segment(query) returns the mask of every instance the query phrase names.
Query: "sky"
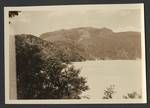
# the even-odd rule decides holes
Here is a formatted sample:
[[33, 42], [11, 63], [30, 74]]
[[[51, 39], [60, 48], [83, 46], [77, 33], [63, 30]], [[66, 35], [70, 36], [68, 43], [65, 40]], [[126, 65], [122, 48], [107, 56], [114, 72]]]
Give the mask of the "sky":
[[28, 8], [19, 8], [17, 9], [22, 11], [19, 15], [11, 19], [10, 19], [12, 23], [10, 25], [13, 29], [14, 34], [32, 34], [36, 36], [38, 36], [43, 33], [63, 29], [67, 29], [81, 27], [92, 27], [101, 28], [106, 27], [111, 29], [115, 32], [130, 31], [141, 31], [141, 19], [142, 15], [141, 10], [141, 5], [122, 5], [118, 4], [120, 5], [82, 5], [74, 6], [76, 5], [64, 6], [51, 6], [43, 8], [44, 7]]

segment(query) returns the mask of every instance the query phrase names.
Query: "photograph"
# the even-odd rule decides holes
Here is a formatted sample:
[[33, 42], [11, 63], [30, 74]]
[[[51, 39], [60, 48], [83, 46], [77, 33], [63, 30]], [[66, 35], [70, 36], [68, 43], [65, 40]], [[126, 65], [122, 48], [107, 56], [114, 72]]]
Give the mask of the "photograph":
[[134, 4], [109, 4], [75, 5], [61, 5], [39, 6], [34, 6], [4, 7], [4, 25], [5, 57], [5, 103], [8, 104], [114, 104], [143, 103], [147, 103], [146, 84], [145, 41], [144, 18], [144, 3], [136, 3]]

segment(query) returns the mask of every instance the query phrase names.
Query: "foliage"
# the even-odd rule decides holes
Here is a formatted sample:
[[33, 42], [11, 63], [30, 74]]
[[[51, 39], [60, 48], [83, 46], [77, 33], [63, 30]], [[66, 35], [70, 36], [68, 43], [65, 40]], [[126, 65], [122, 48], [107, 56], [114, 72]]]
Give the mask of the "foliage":
[[134, 91], [134, 92], [129, 93], [128, 92], [126, 96], [123, 96], [123, 99], [141, 99], [143, 97], [141, 95]]
[[18, 16], [21, 11], [9, 11], [9, 18], [14, 18], [12, 17]]
[[[18, 16], [21, 11], [9, 11], [9, 18], [14, 18], [12, 17]], [[11, 22], [12, 21], [9, 21], [9, 25]]]
[[117, 92], [115, 90], [114, 92], [115, 86], [116, 85], [110, 85], [110, 87], [108, 87], [104, 90], [104, 94], [103, 99], [112, 99], [113, 98], [113, 94]]
[[56, 58], [52, 58], [47, 61], [46, 68], [47, 69], [43, 70], [43, 74], [46, 78], [45, 82], [43, 86], [44, 86], [44, 88], [49, 90], [49, 92], [44, 92], [46, 93], [45, 95], [41, 94], [40, 97], [41, 98], [45, 98], [45, 96], [50, 97], [56, 99], [63, 99], [61, 98], [70, 99], [76, 99], [80, 98], [79, 96], [82, 92], [88, 89], [88, 86], [85, 85], [86, 81], [85, 78], [79, 76], [80, 70], [76, 70], [73, 65], [68, 66], [68, 64], [63, 63]]
[[16, 61], [17, 77], [17, 94], [19, 99], [22, 98], [32, 98], [36, 91], [34, 90], [38, 88], [39, 83], [43, 83], [42, 82], [38, 82], [36, 74], [39, 73], [42, 68], [42, 65], [44, 62], [41, 57], [40, 52], [40, 50], [38, 46], [36, 45], [31, 45], [25, 42], [20, 38], [16, 38]]
[[[61, 60], [59, 56], [50, 56], [44, 55], [48, 53], [44, 53], [43, 48], [37, 44], [34, 44], [29, 41], [29, 39], [23, 38], [17, 35], [16, 40], [16, 54], [17, 74], [17, 95], [18, 99], [79, 99], [82, 92], [88, 90], [88, 86], [86, 84], [86, 79], [80, 76], [79, 77], [80, 71], [80, 70], [74, 68], [74, 66], [70, 63], [65, 63], [65, 62]], [[59, 52], [62, 53], [64, 52]]]

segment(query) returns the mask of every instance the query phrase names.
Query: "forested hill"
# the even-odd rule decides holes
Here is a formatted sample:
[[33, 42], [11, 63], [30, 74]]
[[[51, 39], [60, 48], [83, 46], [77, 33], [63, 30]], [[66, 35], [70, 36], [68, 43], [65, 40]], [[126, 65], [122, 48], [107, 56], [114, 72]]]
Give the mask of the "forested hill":
[[[19, 35], [16, 35], [15, 37], [16, 45], [18, 45], [17, 49], [21, 47], [18, 46], [28, 44], [26, 45], [30, 46], [26, 48], [32, 48], [32, 46], [36, 46], [37, 48], [41, 50], [41, 54], [44, 56], [42, 57], [46, 59], [49, 58], [57, 58], [64, 62], [77, 61], [81, 61], [86, 59], [84, 57], [80, 55], [80, 52], [84, 51], [80, 48], [78, 48], [69, 43], [61, 42], [62, 41], [52, 42], [43, 40], [35, 36], [28, 34], [23, 34]], [[18, 49], [15, 51], [21, 51], [21, 49]]]
[[[86, 59], [110, 59], [114, 60], [123, 59], [134, 59], [141, 58], [141, 39], [140, 41], [141, 36], [140, 32], [126, 31], [128, 32], [114, 32], [110, 29], [106, 28], [102, 28], [84, 27], [79, 27], [81, 28], [77, 28], [69, 29], [65, 30], [65, 29], [52, 32], [49, 32], [41, 34], [40, 38], [44, 40], [53, 42], [58, 44], [58, 48], [61, 46], [65, 46], [65, 48], [69, 48], [71, 46], [69, 45], [74, 46], [75, 49], [70, 51], [69, 53], [74, 53], [73, 51], [76, 49], [78, 49], [76, 53], [78, 53], [78, 54]], [[60, 42], [61, 45], [59, 45]]]

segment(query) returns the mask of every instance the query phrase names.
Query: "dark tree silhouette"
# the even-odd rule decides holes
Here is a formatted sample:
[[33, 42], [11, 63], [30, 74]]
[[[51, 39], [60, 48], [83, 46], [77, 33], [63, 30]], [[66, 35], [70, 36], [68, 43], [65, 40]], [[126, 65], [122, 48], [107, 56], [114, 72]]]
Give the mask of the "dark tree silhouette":
[[17, 16], [18, 16], [21, 11], [9, 11], [9, 18], [11, 18]]
[[73, 64], [63, 62], [57, 55], [57, 57], [51, 56], [50, 57], [45, 59], [44, 57], [46, 57], [42, 51], [42, 47], [39, 46], [29, 42], [29, 39], [23, 39], [22, 37], [18, 36], [16, 38], [16, 49], [17, 79], [17, 95], [18, 99], [77, 99], [81, 98], [80, 95], [82, 92], [88, 90], [88, 86], [84, 84], [86, 84], [86, 79], [80, 76], [79, 77], [80, 70], [74, 68]]
[[[12, 17], [18, 16], [21, 11], [9, 11], [9, 18], [14, 18]], [[11, 22], [12, 21], [9, 21], [9, 25]]]
[[40, 54], [40, 50], [38, 46], [36, 45], [31, 45], [25, 42], [20, 38], [16, 38], [16, 61], [17, 77], [17, 96], [19, 99], [22, 98], [34, 98], [38, 89], [38, 86], [43, 82], [38, 81], [37, 76], [35, 76], [39, 73], [42, 68], [44, 61], [43, 59], [42, 61], [42, 56]]

